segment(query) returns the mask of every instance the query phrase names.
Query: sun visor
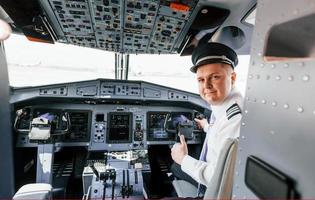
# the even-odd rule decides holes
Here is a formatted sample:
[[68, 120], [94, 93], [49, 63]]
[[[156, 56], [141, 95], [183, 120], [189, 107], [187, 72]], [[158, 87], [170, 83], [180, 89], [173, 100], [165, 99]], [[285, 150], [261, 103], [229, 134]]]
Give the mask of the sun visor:
[[18, 32], [22, 32], [29, 40], [34, 41], [49, 43], [54, 43], [55, 37], [53, 32], [42, 12], [41, 8], [37, 1], [21, 0], [17, 1], [7, 0], [3, 0], [1, 5], [8, 15], [13, 22], [13, 26], [12, 27], [13, 31]]
[[186, 40], [182, 43], [180, 48], [178, 48], [182, 51], [180, 52], [181, 56], [191, 55], [193, 50], [197, 44], [195, 44], [193, 40], [195, 39], [200, 40], [206, 38], [209, 40], [215, 32], [224, 22], [229, 15], [230, 11], [226, 9], [210, 6], [203, 6], [198, 12], [198, 13], [191, 26], [186, 37]]
[[200, 9], [192, 25], [191, 24], [191, 29], [197, 30], [201, 31], [202, 30], [212, 29], [217, 27], [221, 25], [226, 19], [230, 13], [230, 11], [226, 9], [209, 6], [205, 6]]

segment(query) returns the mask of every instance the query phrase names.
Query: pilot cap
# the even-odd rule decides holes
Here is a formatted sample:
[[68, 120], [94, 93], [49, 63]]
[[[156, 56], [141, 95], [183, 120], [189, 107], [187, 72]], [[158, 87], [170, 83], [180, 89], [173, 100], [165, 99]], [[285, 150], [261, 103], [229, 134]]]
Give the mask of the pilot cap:
[[196, 73], [196, 72], [198, 68], [199, 67], [203, 65], [215, 63], [224, 63], [229, 64], [234, 70], [234, 67], [238, 64], [238, 60], [237, 55], [234, 50], [227, 46], [223, 44], [219, 43], [211, 42], [212, 43], [208, 43], [200, 45], [193, 51], [192, 56], [192, 62], [194, 66], [190, 68], [190, 72]]

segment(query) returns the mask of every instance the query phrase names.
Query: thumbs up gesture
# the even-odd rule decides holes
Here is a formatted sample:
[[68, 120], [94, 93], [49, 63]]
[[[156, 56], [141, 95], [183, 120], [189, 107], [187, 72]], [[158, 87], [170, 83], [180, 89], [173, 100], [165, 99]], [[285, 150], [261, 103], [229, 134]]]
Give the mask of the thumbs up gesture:
[[174, 144], [174, 145], [171, 150], [171, 154], [172, 158], [177, 164], [181, 165], [183, 159], [188, 153], [187, 143], [186, 143], [184, 135], [180, 135], [180, 143], [178, 143]]

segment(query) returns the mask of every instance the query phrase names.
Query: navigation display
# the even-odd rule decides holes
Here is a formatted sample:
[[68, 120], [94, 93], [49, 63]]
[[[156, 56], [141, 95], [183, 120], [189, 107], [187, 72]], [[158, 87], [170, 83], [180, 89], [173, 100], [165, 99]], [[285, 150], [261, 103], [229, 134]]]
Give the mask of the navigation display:
[[192, 113], [186, 112], [174, 112], [170, 114], [172, 115], [171, 116], [170, 119], [172, 123], [169, 123], [169, 126], [167, 128], [171, 130], [176, 130], [179, 124], [180, 123], [187, 122], [192, 120]]
[[66, 130], [68, 127], [68, 118], [65, 113], [60, 110], [46, 109], [42, 108], [38, 108], [33, 110], [33, 119], [35, 118], [46, 119], [48, 120], [51, 127], [52, 134], [53, 132], [60, 130]]
[[166, 120], [170, 113], [166, 112], [148, 112], [148, 117], [147, 115], [148, 123], [148, 132], [147, 139], [150, 140], [165, 140], [169, 138], [169, 136], [168, 132], [165, 131]]
[[148, 112], [147, 116], [148, 132], [147, 139], [150, 141], [168, 140], [172, 140], [175, 139], [176, 134], [178, 125], [180, 122], [185, 122], [188, 120], [192, 120], [192, 113], [186, 112]]
[[132, 113], [113, 112], [108, 114], [108, 129], [106, 140], [107, 138], [107, 143], [130, 143], [131, 141], [132, 123]]

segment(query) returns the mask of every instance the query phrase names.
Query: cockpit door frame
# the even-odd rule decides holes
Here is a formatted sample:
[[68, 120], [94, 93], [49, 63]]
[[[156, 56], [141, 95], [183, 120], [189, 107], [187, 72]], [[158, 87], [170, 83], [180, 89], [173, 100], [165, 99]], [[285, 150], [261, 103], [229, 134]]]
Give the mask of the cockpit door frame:
[[11, 198], [14, 193], [14, 174], [13, 153], [13, 145], [11, 129], [10, 105], [9, 102], [9, 86], [8, 71], [3, 43], [4, 42], [0, 42], [0, 120], [0, 164], [0, 175], [1, 179], [0, 186], [0, 199], [4, 199]]

